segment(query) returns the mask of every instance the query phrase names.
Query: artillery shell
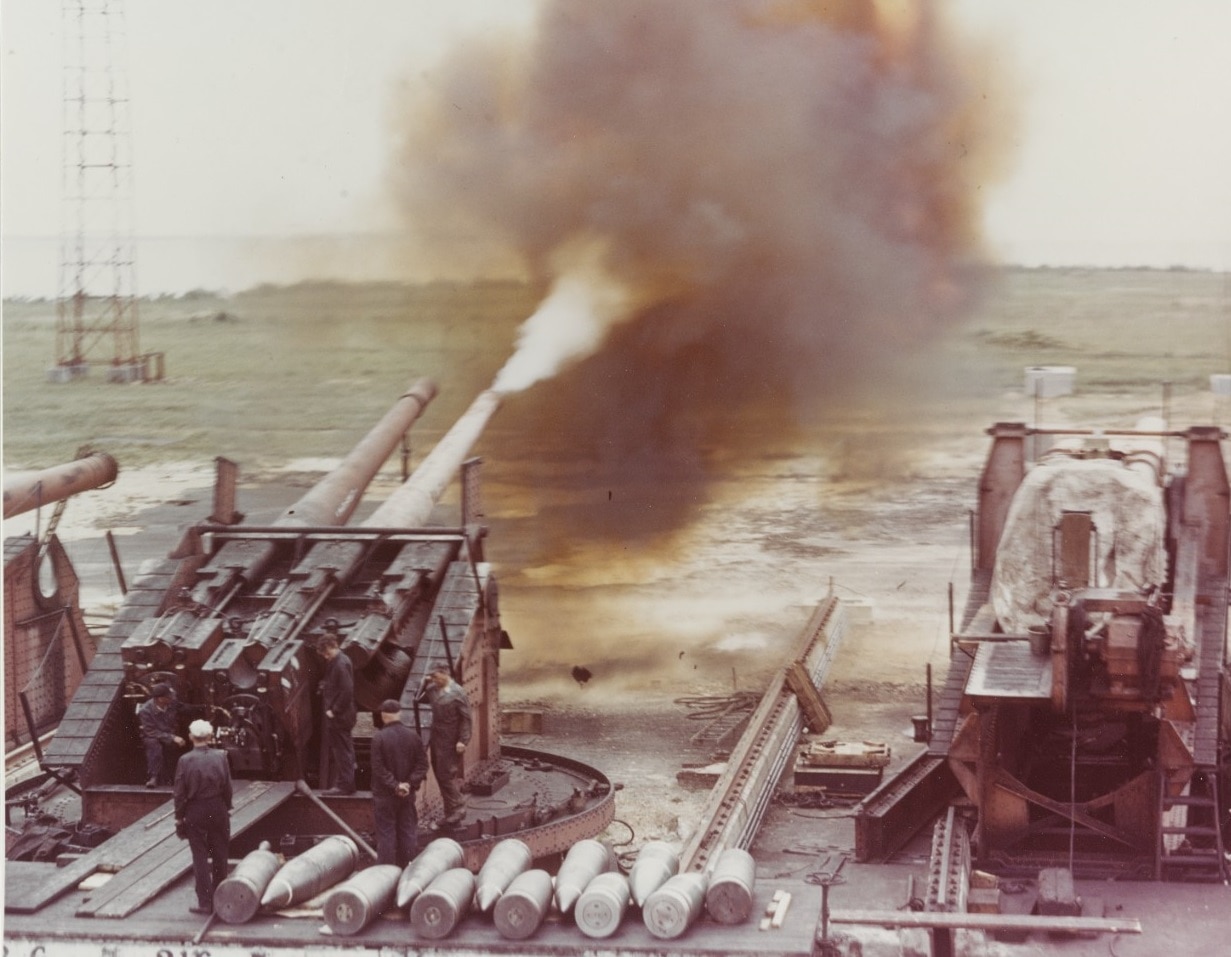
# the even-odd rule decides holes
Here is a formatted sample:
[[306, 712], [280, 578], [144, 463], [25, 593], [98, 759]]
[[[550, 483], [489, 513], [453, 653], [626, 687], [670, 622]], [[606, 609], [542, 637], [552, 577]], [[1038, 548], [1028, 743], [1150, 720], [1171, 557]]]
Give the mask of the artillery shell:
[[331, 835], [283, 865], [271, 879], [261, 900], [262, 908], [272, 910], [281, 909], [315, 896], [349, 875], [358, 863], [359, 853], [354, 841], [342, 835]]
[[643, 920], [650, 933], [659, 938], [670, 939], [681, 936], [695, 921], [701, 913], [706, 887], [705, 875], [695, 872], [687, 872], [675, 875], [650, 895], [643, 908]]
[[613, 869], [614, 861], [610, 848], [596, 839], [583, 839], [570, 847], [556, 875], [555, 888], [555, 902], [561, 913], [567, 914], [593, 878], [599, 874]]
[[533, 856], [529, 846], [522, 840], [515, 838], [505, 838], [493, 847], [478, 873], [476, 881], [476, 903], [481, 912], [488, 912], [506, 889], [519, 874], [531, 867]]
[[352, 935], [360, 932], [373, 920], [387, 909], [393, 901], [401, 871], [396, 865], [374, 865], [356, 873], [328, 893], [323, 906], [324, 919], [335, 935]]
[[574, 919], [579, 929], [590, 938], [605, 938], [615, 933], [621, 923], [630, 901], [630, 888], [627, 878], [619, 871], [606, 871], [595, 876], [578, 899], [574, 911]]
[[752, 913], [754, 902], [755, 861], [745, 849], [732, 847], [721, 852], [712, 871], [705, 897], [706, 912], [718, 923], [730, 925], [745, 922]]
[[495, 903], [493, 915], [494, 924], [503, 938], [519, 940], [528, 938], [537, 930], [547, 913], [551, 903], [553, 887], [550, 873], [541, 869], [530, 869], [519, 874]]
[[421, 936], [437, 940], [448, 935], [469, 911], [475, 890], [475, 876], [464, 866], [447, 870], [436, 877], [427, 888], [416, 897], [411, 907], [410, 916], [412, 927]]
[[464, 850], [458, 842], [450, 838], [443, 837], [432, 840], [404, 870], [397, 885], [396, 901], [399, 908], [405, 907], [427, 887], [438, 876], [451, 868], [460, 867], [464, 864]]
[[246, 922], [256, 915], [261, 905], [261, 899], [270, 881], [281, 865], [281, 860], [270, 848], [269, 842], [261, 842], [260, 846], [248, 854], [237, 864], [233, 873], [219, 884], [214, 894], [214, 908], [217, 915], [228, 923], [237, 924]]
[[633, 899], [642, 908], [651, 894], [679, 871], [679, 855], [671, 845], [663, 841], [649, 841], [641, 848], [629, 874], [629, 883]]

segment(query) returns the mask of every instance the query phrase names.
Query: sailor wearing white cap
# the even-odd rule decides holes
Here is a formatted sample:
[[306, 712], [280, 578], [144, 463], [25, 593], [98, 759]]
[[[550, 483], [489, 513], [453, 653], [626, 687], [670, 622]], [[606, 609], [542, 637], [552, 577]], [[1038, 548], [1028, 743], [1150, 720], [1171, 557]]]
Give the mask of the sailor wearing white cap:
[[188, 840], [192, 854], [197, 905], [189, 909], [195, 913], [213, 913], [213, 892], [227, 875], [230, 832], [229, 814], [232, 806], [232, 783], [226, 752], [211, 748], [215, 730], [207, 720], [195, 720], [188, 728], [194, 749], [181, 758], [175, 771], [174, 802], [177, 834]]

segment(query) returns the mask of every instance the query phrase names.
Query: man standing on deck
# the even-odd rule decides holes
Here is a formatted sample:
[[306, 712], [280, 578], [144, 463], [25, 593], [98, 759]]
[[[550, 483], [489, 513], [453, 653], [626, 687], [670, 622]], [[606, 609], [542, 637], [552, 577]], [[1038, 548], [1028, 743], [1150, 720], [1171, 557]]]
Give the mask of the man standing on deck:
[[428, 677], [432, 716], [429, 746], [433, 771], [439, 786], [444, 806], [443, 824], [453, 826], [461, 823], [464, 817], [465, 801], [457, 779], [461, 757], [465, 752], [472, 733], [471, 707], [465, 691], [454, 679], [448, 664], [441, 663], [434, 666]]
[[341, 654], [335, 635], [327, 634], [319, 642], [318, 649], [327, 663], [322, 688], [325, 740], [327, 744], [331, 776], [333, 785], [323, 793], [331, 795], [349, 795], [355, 793], [355, 751], [351, 733], [357, 718], [352, 664], [348, 656]]
[[190, 725], [189, 733], [194, 749], [180, 759], [175, 773], [174, 806], [177, 835], [188, 840], [192, 856], [197, 904], [189, 909], [194, 913], [212, 914], [214, 891], [227, 875], [230, 833], [229, 815], [232, 805], [232, 783], [226, 752], [211, 748], [214, 730], [208, 721], [196, 720]]
[[420, 735], [400, 721], [401, 707], [397, 700], [389, 699], [382, 703], [378, 716], [381, 726], [376, 732], [371, 743], [371, 782], [378, 864], [394, 864], [404, 868], [418, 852], [416, 793], [426, 777], [428, 768], [425, 750]]

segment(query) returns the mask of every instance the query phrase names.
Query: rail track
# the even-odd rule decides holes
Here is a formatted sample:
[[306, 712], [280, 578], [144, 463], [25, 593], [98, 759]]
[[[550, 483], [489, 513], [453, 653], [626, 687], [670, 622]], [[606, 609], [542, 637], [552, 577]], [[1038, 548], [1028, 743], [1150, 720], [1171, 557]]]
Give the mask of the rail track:
[[802, 707], [788, 680], [791, 668], [801, 662], [815, 689], [822, 686], [845, 634], [846, 620], [840, 600], [830, 595], [819, 604], [802, 633], [792, 656], [771, 682], [730, 757], [727, 768], [715, 786], [693, 837], [681, 853], [680, 870], [705, 871], [721, 851], [731, 847], [750, 848], [777, 784], [799, 738], [805, 720]]

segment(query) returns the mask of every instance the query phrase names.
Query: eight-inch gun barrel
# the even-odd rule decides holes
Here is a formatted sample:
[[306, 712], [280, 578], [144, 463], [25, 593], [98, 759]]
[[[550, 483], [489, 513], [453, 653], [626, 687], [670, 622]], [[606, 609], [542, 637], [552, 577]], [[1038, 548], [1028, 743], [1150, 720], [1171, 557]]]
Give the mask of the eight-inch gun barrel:
[[112, 456], [104, 452], [94, 452], [81, 458], [6, 481], [4, 487], [3, 517], [7, 519], [42, 506], [65, 499], [81, 492], [107, 485], [115, 480], [118, 474], [118, 464]]
[[[145, 620], [126, 642], [122, 653], [134, 679], [145, 674], [150, 680], [139, 682], [144, 686], [167, 678], [166, 671], [202, 668], [211, 658], [225, 635], [223, 611], [235, 595], [266, 582], [278, 547], [269, 539], [252, 538], [227, 542], [196, 571], [187, 599], [162, 616]], [[290, 527], [331, 526], [344, 525], [358, 504], [368, 484], [437, 391], [434, 381], [422, 378], [412, 385], [334, 469], [280, 516], [274, 525]], [[312, 550], [305, 559], [303, 575], [296, 576], [294, 587], [281, 586], [275, 603], [258, 611], [239, 644], [234, 645], [225, 670], [257, 681], [252, 669], [267, 650], [296, 633], [306, 621], [304, 614], [316, 606], [323, 587], [328, 587], [339, 577], [339, 569], [352, 568], [364, 552], [360, 544], [337, 543]], [[237, 653], [241, 647], [250, 651], [241, 661]], [[329, 548], [336, 553], [326, 558], [322, 549]]]
[[452, 481], [487, 423], [500, 406], [502, 394], [488, 389], [479, 394], [468, 409], [442, 438], [411, 476], [363, 523], [366, 527], [417, 528], [426, 524], [435, 505], [445, 489]]
[[295, 503], [283, 512], [275, 524], [294, 526], [345, 525], [359, 503], [366, 488], [406, 432], [436, 395], [438, 387], [431, 379], [423, 378], [415, 382], [385, 415], [351, 451], [338, 466]]

